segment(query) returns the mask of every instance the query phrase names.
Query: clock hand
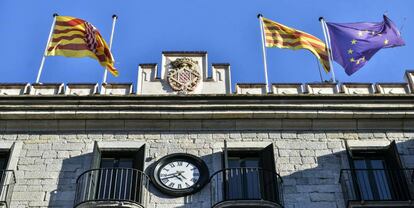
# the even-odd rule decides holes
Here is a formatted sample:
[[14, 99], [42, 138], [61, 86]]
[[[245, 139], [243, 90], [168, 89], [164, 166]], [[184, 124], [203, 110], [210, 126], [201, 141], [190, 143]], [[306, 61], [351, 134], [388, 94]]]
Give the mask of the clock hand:
[[164, 177], [160, 177], [160, 179], [169, 179], [170, 178], [177, 177], [177, 175], [171, 175]]
[[176, 175], [178, 176], [174, 176], [182, 182], [183, 181], [179, 176], [181, 175]]
[[178, 172], [174, 173], [163, 175], [166, 176], [173, 176], [181, 173], [177, 171]]
[[180, 173], [178, 176], [181, 176], [183, 179], [187, 179], [185, 176]]

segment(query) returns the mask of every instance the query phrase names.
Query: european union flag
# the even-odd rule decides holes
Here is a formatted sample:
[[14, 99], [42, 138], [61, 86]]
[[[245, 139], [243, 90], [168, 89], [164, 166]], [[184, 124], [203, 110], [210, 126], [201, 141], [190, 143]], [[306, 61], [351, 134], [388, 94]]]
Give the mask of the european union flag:
[[358, 23], [327, 23], [329, 33], [331, 40], [332, 54], [334, 60], [345, 68], [345, 72], [349, 75], [353, 74], [367, 63], [376, 52], [383, 48], [388, 48], [406, 45], [401, 37], [400, 33], [395, 25], [388, 17], [384, 15], [384, 21], [377, 23], [364, 22]]

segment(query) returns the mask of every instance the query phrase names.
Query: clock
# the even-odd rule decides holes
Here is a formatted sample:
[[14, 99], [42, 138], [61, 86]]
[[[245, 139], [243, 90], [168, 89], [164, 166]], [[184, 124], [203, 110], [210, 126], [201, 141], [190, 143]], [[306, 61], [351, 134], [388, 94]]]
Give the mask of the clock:
[[209, 173], [208, 168], [202, 159], [193, 155], [189, 154], [181, 153], [174, 153], [166, 156], [160, 159], [154, 164], [153, 173], [151, 174], [151, 178], [155, 185], [159, 190], [165, 194], [172, 196], [183, 196], [195, 193], [201, 189], [208, 182], [209, 178]]

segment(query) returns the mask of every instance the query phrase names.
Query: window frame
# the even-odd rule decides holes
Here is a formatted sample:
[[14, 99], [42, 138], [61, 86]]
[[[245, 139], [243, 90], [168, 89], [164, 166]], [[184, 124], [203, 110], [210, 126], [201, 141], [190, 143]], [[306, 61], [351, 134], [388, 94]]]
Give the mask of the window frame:
[[[247, 148], [233, 147], [227, 148], [227, 142], [225, 142], [224, 149], [222, 153], [222, 160], [221, 162], [224, 169], [228, 169], [229, 158], [234, 157], [246, 158], [251, 157], [255, 157], [259, 158], [259, 163], [257, 168], [261, 171], [259, 175], [259, 183], [260, 199], [264, 199], [268, 198], [276, 202], [280, 202], [281, 200], [279, 194], [280, 191], [278, 185], [278, 181], [271, 177], [272, 173], [267, 173], [270, 174], [270, 181], [269, 179], [269, 175], [263, 173], [271, 171], [277, 174], [276, 167], [276, 162], [274, 152], [274, 148], [273, 143], [267, 143], [267, 145], [263, 147], [251, 147]], [[227, 189], [227, 185], [224, 185], [223, 189], [224, 197], [225, 198], [229, 197], [226, 195], [230, 192]], [[268, 158], [264, 157], [265, 152], [270, 150], [272, 157]], [[225, 179], [224, 183], [228, 183], [229, 179]], [[266, 162], [267, 162], [270, 167], [266, 167]], [[269, 191], [270, 190], [277, 190], [277, 192]], [[247, 194], [242, 192], [243, 197]], [[248, 167], [240, 167], [243, 168], [250, 168]]]
[[[138, 142], [130, 141], [126, 142], [122, 141], [108, 142], [101, 142], [95, 141], [91, 163], [91, 170], [102, 170], [101, 164], [102, 158], [113, 155], [117, 157], [127, 156], [133, 158], [133, 167], [131, 168], [142, 172], [141, 174], [144, 174], [145, 167], [146, 151], [146, 144], [143, 142]], [[141, 175], [141, 180], [139, 180], [137, 186], [134, 190], [135, 198], [137, 202], [141, 202], [144, 200], [144, 196], [142, 188], [143, 180]], [[99, 200], [98, 191], [99, 187], [101, 187], [101, 184], [91, 182], [94, 186], [93, 190], [97, 193], [92, 193], [98, 201]], [[91, 180], [100, 181], [100, 174], [95, 177]], [[131, 176], [134, 177], [140, 177], [138, 176]], [[138, 162], [138, 157], [140, 158]], [[111, 169], [116, 169], [115, 167]]]
[[[350, 147], [347, 140], [346, 145], [346, 150], [348, 158], [348, 163], [351, 170], [351, 174], [354, 179], [353, 184], [356, 194], [357, 198], [361, 200], [367, 200], [367, 199], [363, 199], [363, 194], [358, 181], [358, 177], [357, 170], [364, 170], [368, 171], [367, 173], [372, 175], [376, 168], [355, 168], [355, 160], [371, 160], [380, 159], [384, 161], [384, 172], [385, 176], [384, 180], [386, 180], [388, 185], [388, 189], [390, 193], [391, 197], [391, 201], [399, 201], [401, 193], [409, 193], [407, 178], [400, 172], [404, 170], [403, 164], [402, 164], [396, 143], [397, 142], [393, 141], [387, 145], [377, 146], [354, 146]], [[368, 199], [369, 201], [390, 201], [389, 199], [382, 199], [378, 194], [378, 187], [376, 187], [376, 190], [371, 190], [370, 193], [375, 195], [372, 200]], [[373, 178], [369, 177], [369, 185], [372, 189], [377, 182]], [[409, 195], [401, 197], [409, 199]], [[396, 171], [393, 174], [392, 171]]]

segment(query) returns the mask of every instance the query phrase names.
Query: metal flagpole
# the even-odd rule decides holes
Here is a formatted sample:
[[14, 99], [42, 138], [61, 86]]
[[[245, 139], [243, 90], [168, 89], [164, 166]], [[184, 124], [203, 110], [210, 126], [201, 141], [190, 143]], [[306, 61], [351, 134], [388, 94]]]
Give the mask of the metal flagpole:
[[263, 16], [260, 14], [258, 14], [258, 16], [260, 23], [261, 34], [262, 44], [263, 55], [264, 67], [266, 83], [266, 92], [269, 93], [269, 86], [268, 77], [267, 66], [266, 53], [265, 40], [263, 22]]
[[[117, 15], [114, 14], [112, 17], [113, 18], [112, 29], [110, 39], [109, 48], [110, 52], [111, 50], [113, 39], [114, 32], [117, 18], [118, 18]], [[109, 69], [105, 68], [103, 80], [103, 83], [106, 83], [107, 79], [108, 70]]]
[[332, 61], [333, 63], [333, 57], [331, 53], [330, 35], [329, 35], [327, 26], [325, 21], [323, 17], [320, 17], [319, 20], [321, 23], [322, 29], [324, 34], [325, 42], [327, 47], [327, 51], [329, 60], [329, 63], [331, 71], [333, 83], [336, 83], [335, 75], [333, 66]]
[[53, 31], [56, 21], [56, 18], [58, 15], [59, 14], [55, 13], [53, 15], [53, 21], [48, 38], [48, 40], [46, 44], [46, 45], [41, 62], [38, 73], [36, 80], [36, 83], [39, 83], [41, 74], [42, 72], [45, 60], [48, 47]]

